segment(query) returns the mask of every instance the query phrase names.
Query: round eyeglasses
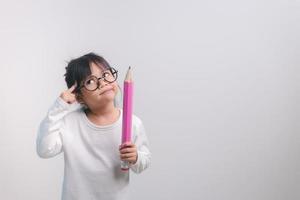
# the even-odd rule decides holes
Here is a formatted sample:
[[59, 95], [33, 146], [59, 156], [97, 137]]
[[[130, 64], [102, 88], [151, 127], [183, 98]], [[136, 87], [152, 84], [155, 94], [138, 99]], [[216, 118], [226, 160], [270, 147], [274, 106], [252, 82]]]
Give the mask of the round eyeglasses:
[[79, 90], [83, 87], [90, 91], [95, 91], [98, 87], [99, 89], [100, 84], [100, 80], [103, 79], [105, 82], [112, 83], [117, 80], [118, 75], [118, 71], [115, 69], [111, 67], [109, 69], [105, 70], [102, 74], [100, 78], [97, 77], [93, 75], [89, 76], [78, 89]]

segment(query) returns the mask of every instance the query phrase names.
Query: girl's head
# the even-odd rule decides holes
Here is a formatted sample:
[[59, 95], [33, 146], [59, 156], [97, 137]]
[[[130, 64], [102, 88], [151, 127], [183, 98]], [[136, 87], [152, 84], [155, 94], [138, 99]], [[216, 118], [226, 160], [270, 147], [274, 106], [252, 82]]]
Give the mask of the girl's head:
[[66, 67], [65, 80], [69, 88], [76, 83], [77, 85], [75, 92], [76, 98], [79, 103], [83, 104], [87, 107], [92, 110], [101, 108], [114, 103], [115, 104], [115, 99], [118, 93], [119, 87], [117, 82], [117, 78], [118, 72], [113, 68], [109, 64], [104, 58], [100, 56], [93, 53], [90, 53], [75, 59], [71, 60]]

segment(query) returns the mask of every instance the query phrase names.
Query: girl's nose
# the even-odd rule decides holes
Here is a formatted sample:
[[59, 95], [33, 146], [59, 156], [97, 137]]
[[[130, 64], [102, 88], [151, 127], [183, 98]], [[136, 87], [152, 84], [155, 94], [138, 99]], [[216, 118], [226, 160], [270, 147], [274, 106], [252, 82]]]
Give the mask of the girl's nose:
[[100, 79], [99, 82], [99, 88], [98, 86], [99, 89], [109, 84], [103, 79]]

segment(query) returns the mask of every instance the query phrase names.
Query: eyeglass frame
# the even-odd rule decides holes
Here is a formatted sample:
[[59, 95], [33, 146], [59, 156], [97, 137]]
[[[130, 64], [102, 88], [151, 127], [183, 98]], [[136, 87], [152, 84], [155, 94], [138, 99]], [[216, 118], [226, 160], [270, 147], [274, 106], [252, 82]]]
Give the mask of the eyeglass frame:
[[[90, 91], [94, 91], [98, 89], [101, 84], [100, 85], [100, 80], [102, 79], [107, 82], [110, 83], [112, 83], [116, 81], [118, 77], [118, 70], [114, 69], [116, 68], [110, 67], [102, 73], [101, 77], [99, 77], [99, 78], [93, 75], [88, 76], [88, 78], [87, 78], [82, 82], [84, 83], [80, 85], [82, 86], [80, 86], [75, 90], [80, 91], [83, 86], [86, 90]], [[97, 80], [97, 87], [93, 90], [86, 89], [88, 88], [85, 86], [85, 82], [91, 77], [95, 77]], [[104, 76], [105, 73], [107, 73], [107, 71], [111, 71], [111, 69], [115, 71], [115, 72], [110, 74], [113, 74], [111, 75], [116, 74], [115, 80], [111, 82], [106, 80]]]

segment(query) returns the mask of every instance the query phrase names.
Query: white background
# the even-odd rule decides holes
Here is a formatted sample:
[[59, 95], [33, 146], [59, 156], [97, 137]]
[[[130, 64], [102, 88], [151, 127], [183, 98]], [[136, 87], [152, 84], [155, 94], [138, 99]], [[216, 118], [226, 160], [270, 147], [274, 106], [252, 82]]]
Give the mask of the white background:
[[63, 153], [51, 159], [40, 159], [34, 151], [38, 125], [54, 101], [66, 87], [63, 76], [67, 61], [92, 51], [103, 56], [120, 71], [120, 86], [128, 65], [133, 67], [135, 84], [134, 111], [143, 121], [148, 135], [153, 156], [151, 167], [139, 176], [131, 173], [132, 199], [137, 199], [242, 200], [300, 200], [300, 138], [299, 134], [300, 44], [300, 0], [256, 0], [240, 1], [236, 0], [176, 1], [132, 1], [67, 1], [63, 0], [25, 1], [1, 1], [0, 10], [0, 97], [1, 101], [0, 108], [0, 198], [8, 200], [28, 199], [35, 200], [52, 200], [60, 198], [63, 175]]

